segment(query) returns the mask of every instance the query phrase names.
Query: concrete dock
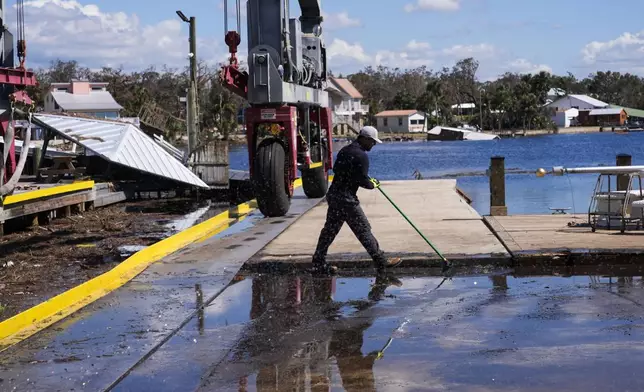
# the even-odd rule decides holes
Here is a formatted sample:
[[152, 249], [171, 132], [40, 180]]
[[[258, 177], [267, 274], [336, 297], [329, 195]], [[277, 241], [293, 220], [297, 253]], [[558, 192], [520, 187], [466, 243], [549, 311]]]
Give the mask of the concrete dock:
[[[382, 181], [382, 188], [408, 217], [449, 260], [473, 260], [502, 264], [510, 261], [510, 253], [488, 228], [483, 219], [456, 191], [456, 180]], [[373, 232], [383, 250], [392, 255], [402, 256], [405, 260], [402, 266], [436, 266], [440, 260], [433, 250], [378, 190], [360, 189], [358, 195], [362, 206], [371, 224]], [[324, 225], [327, 209], [326, 203], [322, 202], [304, 215], [250, 260], [248, 267], [253, 268], [264, 264], [282, 266], [290, 264], [309, 264], [315, 249], [319, 234]], [[328, 261], [348, 267], [370, 265], [370, 258], [348, 226], [344, 225], [329, 251]]]
[[[614, 262], [619, 263], [633, 263], [644, 262], [644, 230], [630, 230], [623, 234], [616, 229], [591, 231], [586, 214], [495, 216], [480, 216], [468, 203], [456, 188], [456, 180], [412, 180], [383, 182], [382, 188], [407, 216], [454, 265], [469, 266], [476, 265], [517, 266], [537, 263], [545, 265], [567, 265], [573, 262], [584, 263]], [[440, 266], [440, 258], [379, 191], [360, 189], [358, 194], [363, 208], [371, 223], [373, 232], [383, 249], [390, 255], [401, 256], [404, 260], [400, 267], [423, 268]], [[300, 218], [248, 261], [245, 268], [252, 271], [283, 270], [308, 268], [326, 217], [327, 204], [323, 201]], [[329, 251], [328, 261], [343, 269], [371, 267], [371, 259], [348, 226], [344, 226]]]
[[485, 217], [485, 220], [515, 259], [515, 263], [547, 261], [556, 262], [562, 258], [583, 260], [587, 262], [595, 260], [601, 262], [631, 262], [644, 261], [644, 231], [640, 230], [627, 231], [622, 234], [618, 229], [608, 230], [597, 230], [594, 234], [588, 224], [588, 218], [586, 214], [566, 214], [562, 215], [526, 215]]

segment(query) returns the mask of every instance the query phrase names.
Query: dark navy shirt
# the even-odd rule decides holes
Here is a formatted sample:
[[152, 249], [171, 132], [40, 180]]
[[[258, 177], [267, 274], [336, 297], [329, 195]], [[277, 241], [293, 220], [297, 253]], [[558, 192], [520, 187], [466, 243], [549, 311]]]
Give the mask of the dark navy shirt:
[[357, 197], [358, 188], [361, 187], [373, 190], [374, 186], [368, 174], [369, 168], [369, 160], [366, 152], [357, 141], [355, 141], [339, 150], [333, 169], [334, 177], [327, 193], [327, 200], [331, 203], [358, 205], [359, 201]]

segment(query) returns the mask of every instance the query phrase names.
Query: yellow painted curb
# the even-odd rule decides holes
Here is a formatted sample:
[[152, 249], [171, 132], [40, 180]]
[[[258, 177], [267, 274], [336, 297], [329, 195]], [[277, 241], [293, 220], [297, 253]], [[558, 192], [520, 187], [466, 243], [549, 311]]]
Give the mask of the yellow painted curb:
[[[247, 203], [243, 203], [210, 219], [156, 243], [134, 254], [114, 268], [98, 276], [6, 320], [0, 323], [0, 352], [1, 352], [42, 330], [122, 286], [142, 272], [153, 263], [195, 242], [200, 242], [225, 230], [237, 222], [242, 220], [251, 212], [257, 208], [256, 199]], [[294, 184], [295, 188], [301, 187], [301, 179], [297, 178]], [[329, 181], [334, 177], [329, 176]]]
[[93, 181], [81, 181], [70, 184], [55, 186], [27, 192], [20, 193], [8, 196], [4, 198], [4, 206], [41, 198], [49, 197], [72, 192], [93, 189], [95, 182]]

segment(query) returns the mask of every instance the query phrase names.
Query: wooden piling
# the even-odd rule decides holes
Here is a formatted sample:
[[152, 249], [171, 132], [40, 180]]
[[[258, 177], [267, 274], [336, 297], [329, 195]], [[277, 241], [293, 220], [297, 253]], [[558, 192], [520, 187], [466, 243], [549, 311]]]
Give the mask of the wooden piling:
[[[632, 165], [632, 156], [628, 154], [618, 154], [616, 157], [616, 166], [628, 166]], [[625, 191], [628, 187], [629, 179], [629, 175], [617, 175], [617, 191]]]
[[507, 207], [505, 203], [505, 172], [504, 157], [496, 156], [491, 158], [489, 179], [490, 191], [490, 215], [495, 216], [507, 216]]
[[63, 207], [58, 209], [56, 214], [58, 218], [66, 218], [70, 216], [71, 216], [71, 206], [68, 205], [68, 206]]
[[32, 157], [33, 169], [33, 175], [38, 176], [41, 160], [42, 151], [42, 147], [38, 146], [39, 147], [35, 147]]

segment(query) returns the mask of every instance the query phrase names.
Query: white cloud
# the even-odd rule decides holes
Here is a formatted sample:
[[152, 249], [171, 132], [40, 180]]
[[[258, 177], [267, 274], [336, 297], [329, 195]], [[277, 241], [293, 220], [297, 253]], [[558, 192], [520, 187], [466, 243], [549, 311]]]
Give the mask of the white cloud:
[[461, 58], [476, 57], [477, 59], [482, 58], [486, 58], [494, 55], [497, 51], [493, 45], [485, 43], [483, 43], [476, 45], [457, 45], [447, 48], [443, 49], [442, 52], [444, 55], [456, 58]]
[[466, 57], [489, 58], [500, 52], [493, 45], [486, 43], [471, 45], [458, 45], [441, 49], [433, 49], [429, 43], [420, 41], [414, 39], [408, 42], [403, 50], [380, 50], [369, 53], [361, 44], [356, 42], [352, 43], [336, 38], [332, 42], [327, 51], [328, 55], [328, 62], [331, 68], [336, 70], [341, 68], [350, 72], [368, 65], [375, 66], [383, 66], [403, 68], [415, 68], [423, 66], [432, 67], [438, 64], [446, 64]]
[[328, 61], [331, 65], [337, 60], [344, 62], [347, 60], [351, 60], [360, 64], [368, 64], [371, 60], [371, 56], [367, 55], [363, 47], [358, 43], [351, 44], [346, 41], [335, 38], [327, 49], [327, 55]]
[[359, 18], [351, 18], [347, 12], [339, 12], [341, 13], [329, 14], [323, 13], [323, 19], [324, 17], [323, 26], [325, 29], [334, 30], [353, 27], [360, 27], [362, 24]]
[[429, 66], [435, 62], [429, 56], [428, 44], [411, 41], [407, 47], [416, 47], [421, 50], [401, 51], [380, 50], [371, 55], [358, 43], [351, 44], [346, 41], [335, 38], [327, 49], [328, 61], [331, 67], [335, 69], [344, 67], [351, 68], [357, 68], [369, 65], [377, 66], [380, 65], [392, 67], [409, 68], [419, 67], [424, 65]]
[[409, 53], [404, 51], [402, 52], [378, 51], [374, 57], [374, 61], [375, 65], [404, 68], [414, 68], [424, 66], [430, 67], [434, 62], [434, 60], [428, 57], [426, 52], [415, 52]]
[[415, 40], [411, 40], [407, 45], [407, 49], [412, 50], [427, 50], [431, 48], [430, 44], [426, 42], [419, 42]]
[[627, 32], [612, 40], [602, 42], [598, 41], [591, 42], [584, 46], [581, 51], [582, 57], [585, 63], [591, 65], [600, 63], [615, 70], [620, 70], [627, 71], [630, 69], [637, 69], [641, 67], [641, 64], [644, 59], [644, 31], [637, 33], [631, 33]]
[[409, 4], [405, 5], [404, 10], [407, 12], [411, 12], [419, 10], [438, 11], [455, 11], [460, 9], [460, 0], [417, 0], [415, 4]]
[[547, 72], [552, 73], [552, 69], [550, 66], [543, 64], [534, 64], [529, 61], [525, 59], [521, 58], [509, 62], [506, 68], [510, 71], [525, 74], [535, 74], [543, 71]]
[[[28, 47], [27, 66], [47, 66], [50, 59], [76, 60], [83, 65], [94, 68], [105, 66], [122, 67], [129, 69], [138, 69], [153, 65], [165, 64], [172, 67], [183, 67], [187, 65], [188, 46], [187, 37], [187, 25], [177, 17], [147, 25], [142, 23], [136, 14], [127, 14], [123, 12], [104, 12], [95, 4], [84, 5], [75, 0], [27, 0], [25, 4], [26, 36]], [[227, 49], [219, 46], [218, 41], [207, 37], [203, 37], [199, 40], [197, 49], [199, 60], [214, 62], [224, 61]]]

